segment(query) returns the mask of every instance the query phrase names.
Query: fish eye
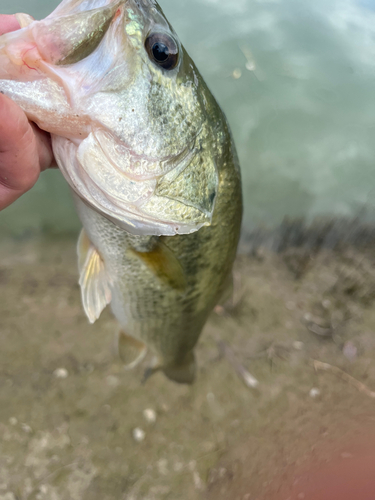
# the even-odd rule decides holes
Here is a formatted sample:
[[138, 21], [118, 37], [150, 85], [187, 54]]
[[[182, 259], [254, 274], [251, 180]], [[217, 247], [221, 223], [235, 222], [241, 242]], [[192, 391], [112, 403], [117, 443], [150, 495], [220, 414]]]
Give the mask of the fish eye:
[[153, 62], [164, 69], [169, 70], [174, 69], [177, 65], [179, 57], [179, 52], [177, 43], [170, 35], [163, 33], [152, 33], [147, 38], [145, 42], [145, 47], [149, 57]]

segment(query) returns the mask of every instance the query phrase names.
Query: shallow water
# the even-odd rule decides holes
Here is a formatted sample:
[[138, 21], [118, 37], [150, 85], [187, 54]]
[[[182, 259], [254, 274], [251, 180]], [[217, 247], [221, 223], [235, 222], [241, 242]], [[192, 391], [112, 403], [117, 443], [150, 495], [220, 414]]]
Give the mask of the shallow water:
[[[295, 217], [325, 214], [352, 216], [364, 210], [371, 219], [375, 220], [373, 197], [373, 165], [375, 154], [375, 102], [373, 98], [373, 85], [375, 74], [375, 0], [318, 0], [310, 3], [297, 0], [191, 0], [184, 2], [161, 0], [162, 7], [229, 118], [236, 141], [242, 166], [245, 202], [245, 226], [276, 225], [287, 215]], [[18, 233], [35, 229], [69, 230], [78, 226], [67, 187], [57, 171], [44, 174], [34, 190], [0, 215], [0, 229]], [[16, 0], [2, 4], [1, 12], [27, 11], [39, 19], [49, 13], [58, 2], [42, 0]]]
[[[375, 473], [374, 444], [375, 336], [374, 290], [375, 260], [372, 252], [349, 249], [344, 252], [324, 251], [316, 255], [288, 250], [280, 255], [260, 250], [251, 257], [240, 256], [235, 265], [236, 299], [212, 314], [197, 347], [198, 373], [196, 383], [190, 387], [173, 383], [159, 372], [142, 385], [142, 378], [153, 357], [149, 354], [135, 370], [124, 370], [113, 350], [116, 322], [107, 309], [98, 322], [90, 326], [83, 313], [77, 279], [74, 239], [36, 238], [23, 243], [18, 241], [0, 245], [0, 492], [0, 500], [288, 500], [373, 500]], [[256, 388], [249, 387], [249, 374], [259, 382]]]

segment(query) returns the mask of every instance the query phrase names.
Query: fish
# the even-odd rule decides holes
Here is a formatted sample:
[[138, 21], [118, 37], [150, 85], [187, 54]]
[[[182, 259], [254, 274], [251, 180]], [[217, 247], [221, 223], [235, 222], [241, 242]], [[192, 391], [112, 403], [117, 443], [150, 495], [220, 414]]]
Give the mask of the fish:
[[51, 14], [39, 22], [25, 14], [16, 15], [22, 29], [0, 36], [0, 91], [15, 101], [32, 121], [51, 134], [53, 151], [59, 168], [71, 188], [77, 212], [83, 226], [78, 242], [78, 268], [83, 308], [90, 322], [94, 323], [109, 303], [119, 325], [117, 339], [118, 352], [126, 368], [135, 367], [149, 351], [154, 356], [148, 372], [162, 371], [170, 379], [179, 383], [193, 383], [197, 370], [194, 349], [208, 317], [227, 287], [239, 240], [242, 215], [241, 175], [234, 141], [226, 118], [157, 2], [153, 0], [64, 0]]

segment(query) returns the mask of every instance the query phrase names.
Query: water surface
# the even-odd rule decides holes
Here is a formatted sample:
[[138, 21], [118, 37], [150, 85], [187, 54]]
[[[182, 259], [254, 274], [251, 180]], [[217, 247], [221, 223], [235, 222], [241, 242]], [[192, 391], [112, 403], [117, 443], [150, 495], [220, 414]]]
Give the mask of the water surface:
[[[163, 9], [227, 115], [234, 134], [242, 166], [245, 203], [245, 226], [276, 225], [286, 216], [310, 218], [320, 214], [352, 216], [364, 211], [375, 221], [374, 203], [375, 113], [374, 89], [375, 73], [375, 0], [317, 0], [309, 3], [298, 0], [193, 0], [182, 2], [160, 0]], [[78, 227], [67, 186], [58, 171], [45, 173], [34, 190], [0, 215], [0, 229], [21, 233], [26, 230], [45, 228], [63, 231]], [[3, 13], [27, 11], [39, 19], [49, 13], [59, 1], [33, 0], [16, 0], [1, 7]]]

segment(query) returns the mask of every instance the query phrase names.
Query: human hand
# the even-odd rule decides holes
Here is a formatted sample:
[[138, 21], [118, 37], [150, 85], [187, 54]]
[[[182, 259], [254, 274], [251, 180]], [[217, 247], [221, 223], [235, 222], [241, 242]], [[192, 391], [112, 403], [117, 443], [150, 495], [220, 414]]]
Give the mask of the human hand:
[[[23, 110], [6, 96], [0, 93], [0, 210], [7, 207], [23, 194], [33, 187], [37, 180], [40, 173], [54, 164], [50, 135], [40, 129], [33, 123], [29, 122]], [[14, 16], [0, 15], [0, 35], [9, 32], [19, 29], [19, 24]]]

